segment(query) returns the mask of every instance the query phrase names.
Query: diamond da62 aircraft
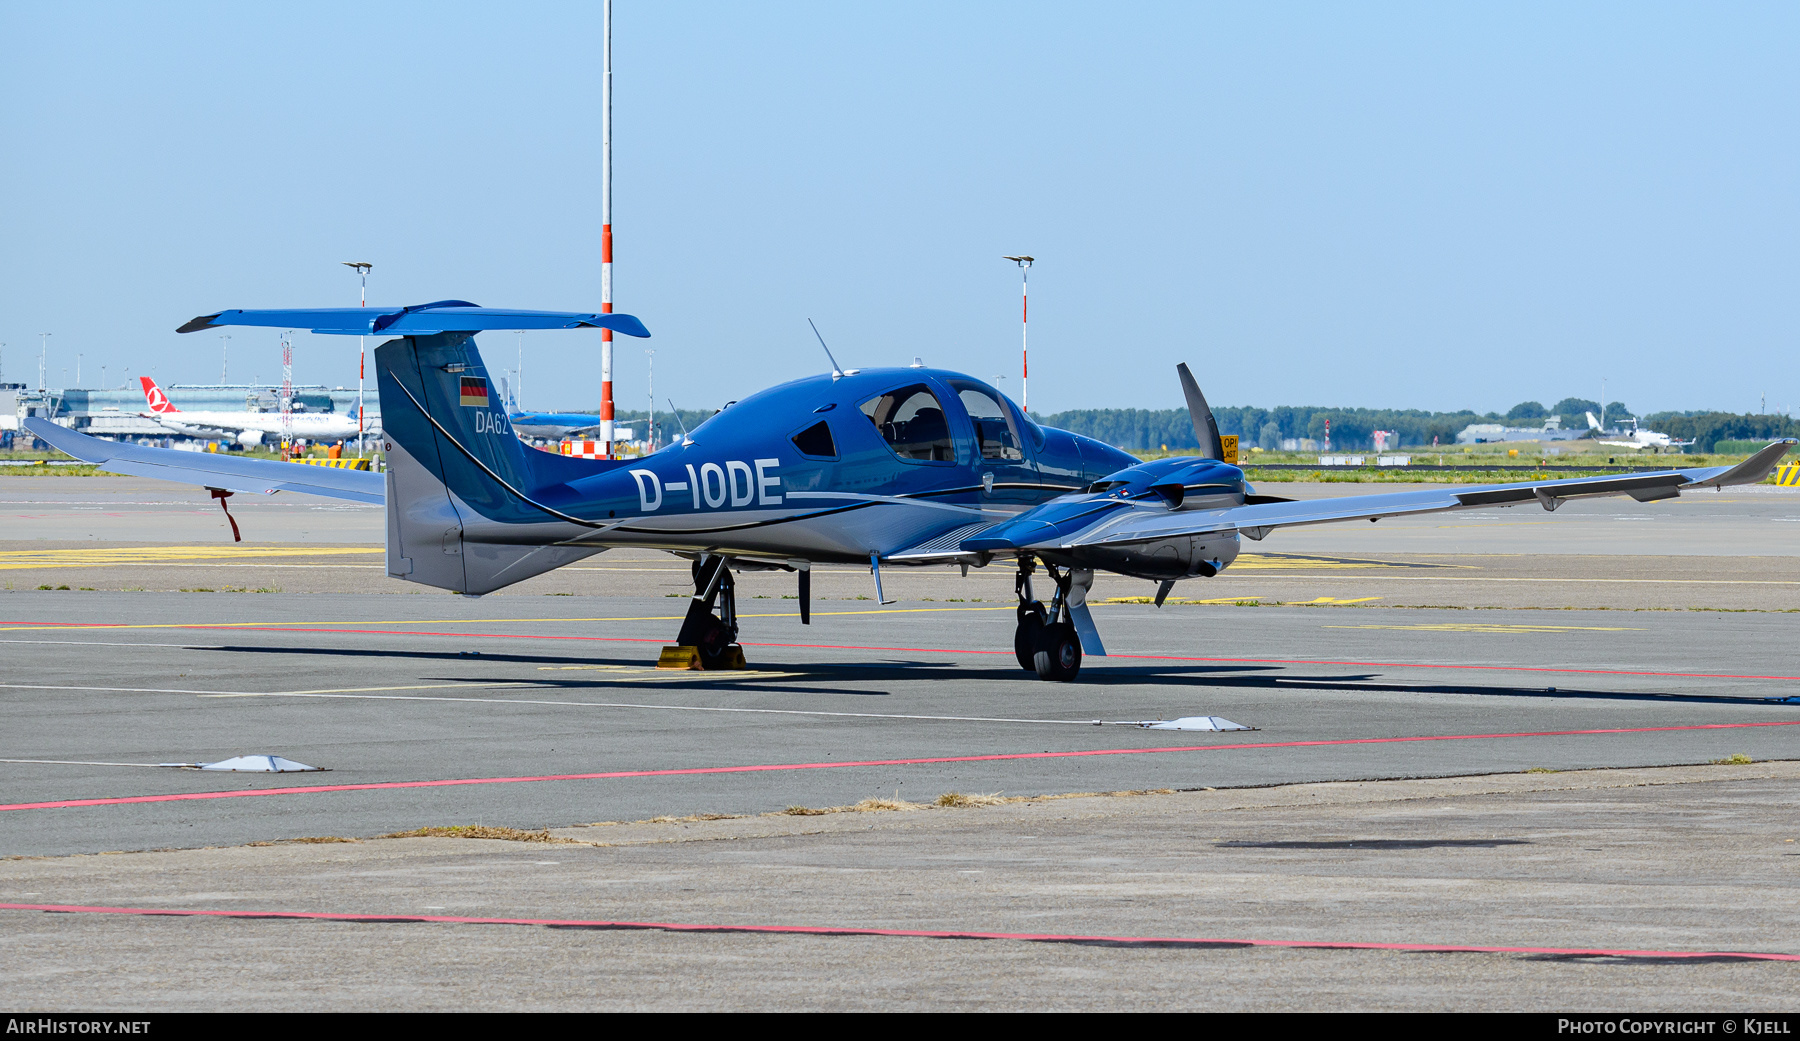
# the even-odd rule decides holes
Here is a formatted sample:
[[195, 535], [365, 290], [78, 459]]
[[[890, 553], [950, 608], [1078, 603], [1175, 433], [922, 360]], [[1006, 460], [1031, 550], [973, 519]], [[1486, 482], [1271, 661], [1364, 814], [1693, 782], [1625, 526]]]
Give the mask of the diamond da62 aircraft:
[[[920, 366], [833, 371], [786, 382], [746, 397], [651, 456], [613, 461], [567, 458], [532, 449], [515, 436], [473, 339], [481, 331], [601, 327], [641, 338], [650, 332], [630, 314], [493, 310], [453, 299], [409, 307], [221, 312], [193, 319], [180, 333], [231, 325], [311, 329], [314, 333], [392, 336], [375, 350], [387, 470], [381, 474], [159, 449], [102, 441], [38, 419], [24, 421], [33, 433], [67, 453], [110, 471], [189, 483], [227, 493], [292, 491], [386, 505], [386, 571], [392, 577], [471, 595], [484, 594], [615, 547], [655, 548], [692, 560], [695, 591], [677, 639], [710, 668], [738, 660], [734, 572], [775, 569], [797, 573], [801, 623], [810, 622], [810, 567], [824, 563], [867, 563], [880, 590], [881, 568], [925, 565], [1008, 566], [1016, 569], [1018, 662], [1047, 680], [1073, 680], [1085, 654], [1106, 654], [1086, 600], [1096, 570], [1157, 581], [1159, 607], [1176, 581], [1214, 576], [1234, 561], [1243, 538], [1258, 540], [1286, 526], [1531, 504], [1550, 510], [1573, 498], [1625, 495], [1643, 502], [1763, 479], [1795, 440], [1779, 441], [1735, 465], [1293, 501], [1254, 493], [1237, 466], [1227, 464], [1212, 413], [1185, 365], [1177, 369], [1204, 456], [1142, 461], [1099, 441], [1036, 424], [990, 385], [964, 374]], [[1049, 580], [1050, 599], [1039, 600], [1032, 581], [1040, 567]]]

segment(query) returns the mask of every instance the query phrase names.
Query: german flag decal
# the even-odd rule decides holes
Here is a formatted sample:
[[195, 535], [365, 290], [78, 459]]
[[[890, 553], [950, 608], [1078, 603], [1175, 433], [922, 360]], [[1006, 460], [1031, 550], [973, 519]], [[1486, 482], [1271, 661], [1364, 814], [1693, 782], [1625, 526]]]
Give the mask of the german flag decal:
[[485, 378], [464, 376], [460, 379], [460, 403], [464, 406], [486, 408], [489, 404], [488, 386]]

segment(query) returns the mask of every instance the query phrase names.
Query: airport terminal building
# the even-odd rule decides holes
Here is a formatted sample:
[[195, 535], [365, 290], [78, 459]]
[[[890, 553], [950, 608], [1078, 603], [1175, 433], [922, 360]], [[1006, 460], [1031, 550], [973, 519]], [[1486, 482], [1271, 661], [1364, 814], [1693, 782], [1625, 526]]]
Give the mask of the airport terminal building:
[[[30, 390], [23, 384], [0, 384], [0, 432], [19, 430], [19, 420], [29, 416], [48, 418], [90, 435], [112, 438], [169, 438], [170, 431], [139, 414], [149, 411], [143, 391], [135, 382], [126, 387], [98, 389]], [[162, 388], [176, 408], [186, 411], [280, 412], [279, 387], [255, 383], [235, 385], [169, 385]], [[293, 387], [295, 412], [330, 413], [354, 417], [359, 393], [353, 388], [314, 385]], [[380, 430], [380, 406], [373, 383], [366, 388], [366, 429]]]

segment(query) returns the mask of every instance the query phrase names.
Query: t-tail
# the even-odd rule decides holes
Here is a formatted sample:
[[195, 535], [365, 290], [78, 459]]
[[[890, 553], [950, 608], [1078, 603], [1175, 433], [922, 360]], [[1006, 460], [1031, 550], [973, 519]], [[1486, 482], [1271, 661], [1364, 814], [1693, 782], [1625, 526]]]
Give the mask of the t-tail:
[[482, 330], [605, 328], [643, 338], [650, 334], [636, 318], [623, 314], [544, 312], [484, 308], [462, 301], [444, 301], [412, 307], [286, 311], [226, 311], [193, 319], [178, 331], [191, 332], [229, 324], [311, 329], [314, 333], [397, 336], [376, 348], [375, 357], [386, 461], [387, 569], [391, 576], [476, 596], [581, 559], [605, 548], [589, 540], [616, 525], [606, 515], [604, 492], [614, 483], [636, 503], [624, 462], [572, 459], [531, 449], [514, 434], [497, 381], [491, 380], [472, 337]]

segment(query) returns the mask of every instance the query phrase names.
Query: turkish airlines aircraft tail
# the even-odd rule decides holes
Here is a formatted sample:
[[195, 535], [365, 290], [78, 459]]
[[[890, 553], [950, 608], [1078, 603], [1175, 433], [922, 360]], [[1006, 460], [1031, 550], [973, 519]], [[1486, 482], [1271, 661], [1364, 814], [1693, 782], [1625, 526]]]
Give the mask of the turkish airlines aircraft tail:
[[181, 411], [172, 404], [163, 390], [150, 377], [140, 377], [140, 381], [150, 409], [153, 413], [160, 414], [175, 413]]

